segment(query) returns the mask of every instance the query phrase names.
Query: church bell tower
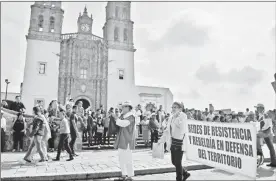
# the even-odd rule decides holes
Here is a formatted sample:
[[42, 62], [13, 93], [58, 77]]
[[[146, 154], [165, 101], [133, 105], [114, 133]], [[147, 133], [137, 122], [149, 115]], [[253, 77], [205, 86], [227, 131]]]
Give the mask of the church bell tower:
[[61, 2], [36, 2], [31, 6], [31, 10], [30, 23], [28, 34], [26, 37], [27, 43], [27, 47], [25, 64], [24, 77], [22, 91], [22, 100], [25, 105], [27, 113], [31, 113], [34, 106], [38, 103], [42, 105], [46, 108], [51, 100], [57, 100], [58, 92], [59, 59], [62, 27], [63, 16], [64, 12], [61, 8]]
[[92, 34], [92, 26], [93, 22], [92, 13], [90, 17], [88, 15], [87, 9], [85, 6], [83, 14], [81, 16], [81, 12], [79, 15], [77, 23], [78, 23], [78, 33], [85, 34]]
[[107, 106], [111, 107], [118, 104], [120, 101], [127, 100], [133, 101], [132, 99], [137, 96], [135, 90], [134, 63], [134, 52], [135, 52], [133, 40], [133, 25], [134, 23], [131, 19], [131, 2], [117, 2], [108, 2], [106, 8], [106, 20], [105, 24], [103, 28], [103, 36], [108, 45], [108, 61], [109, 59], [108, 68], [108, 101]]

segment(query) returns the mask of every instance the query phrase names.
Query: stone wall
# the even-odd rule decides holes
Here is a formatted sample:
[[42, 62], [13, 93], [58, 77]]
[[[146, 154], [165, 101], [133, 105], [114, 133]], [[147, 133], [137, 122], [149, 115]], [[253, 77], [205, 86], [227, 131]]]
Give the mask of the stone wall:
[[[12, 128], [13, 122], [16, 118], [17, 116], [17, 112], [3, 108], [2, 109], [4, 112], [3, 117], [5, 117], [7, 121], [7, 126], [5, 134], [5, 140], [6, 142], [4, 150], [7, 151], [12, 151], [13, 149], [13, 130]], [[27, 151], [30, 144], [30, 138], [25, 135], [23, 139], [23, 151]], [[76, 147], [75, 149], [79, 151], [80, 150], [82, 150], [82, 136], [81, 136], [76, 140]], [[33, 119], [33, 117], [34, 116], [25, 114], [24, 116], [27, 124], [31, 123]], [[59, 140], [59, 134], [57, 134], [57, 138], [55, 140], [55, 148], [57, 148]], [[80, 135], [82, 135], [80, 128], [80, 126], [78, 123], [79, 133]], [[59, 121], [61, 120], [57, 119], [54, 121], [58, 124], [61, 122]]]

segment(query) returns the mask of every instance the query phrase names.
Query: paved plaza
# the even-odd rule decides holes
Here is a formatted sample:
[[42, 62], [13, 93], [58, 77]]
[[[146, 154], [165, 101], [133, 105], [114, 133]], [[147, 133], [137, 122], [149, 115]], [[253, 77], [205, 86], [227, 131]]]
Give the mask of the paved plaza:
[[[1, 180], [29, 180], [27, 181], [35, 180], [65, 180], [88, 179], [110, 178], [117, 177], [121, 175], [118, 161], [117, 150], [99, 150], [97, 151], [85, 151], [79, 152], [79, 156], [70, 162], [67, 162], [68, 155], [64, 152], [61, 157], [61, 161], [56, 162], [50, 161], [46, 163], [24, 163], [23, 158], [25, 153], [5, 153], [1, 154]], [[154, 159], [151, 154], [151, 150], [147, 149], [145, 150], [135, 150], [133, 154], [134, 165], [135, 171], [135, 175], [147, 175], [165, 173], [169, 174], [164, 174], [165, 178], [173, 176], [174, 180], [174, 174], [167, 173], [176, 171], [170, 161], [170, 153], [165, 154], [165, 159]], [[184, 154], [183, 163], [189, 170], [197, 170], [211, 168], [198, 163], [187, 161]], [[269, 154], [268, 149], [265, 146], [264, 153], [267, 157]], [[37, 153], [34, 158], [37, 162], [40, 159]], [[52, 158], [55, 158], [56, 153], [49, 153]], [[201, 173], [197, 171], [196, 173]]]
[[[117, 153], [117, 150], [103, 151], [83, 151], [75, 160], [68, 162], [65, 160], [69, 157], [64, 152], [60, 160], [62, 161], [56, 162], [50, 161], [46, 163], [26, 163], [21, 159], [24, 157], [24, 153], [6, 153], [2, 154], [1, 167], [1, 178], [4, 180], [25, 180], [68, 180], [81, 179], [104, 178], [115, 177], [120, 176], [120, 171]], [[135, 171], [135, 175], [161, 173], [170, 172], [174, 171], [174, 168], [170, 161], [170, 153], [166, 154], [164, 159], [153, 159], [150, 150], [140, 150], [134, 151], [133, 158]], [[198, 163], [186, 161], [185, 156], [182, 163], [191, 170], [198, 169], [208, 168], [208, 167]], [[54, 158], [57, 153], [50, 153], [50, 156]], [[37, 154], [34, 159], [39, 160], [39, 156]]]
[[[222, 170], [214, 169], [201, 169], [203, 170], [190, 171], [191, 175], [187, 180], [251, 180], [253, 179], [236, 174], [229, 173]], [[256, 180], [276, 180], [276, 170], [275, 168], [273, 169], [269, 167], [263, 166], [257, 169], [257, 176]], [[141, 176], [136, 176], [132, 178], [135, 180], [175, 180], [175, 173], [165, 173], [161, 174], [153, 174]], [[105, 181], [112, 180], [114, 180], [114, 178], [109, 178], [111, 179], [105, 179]], [[92, 181], [100, 181], [96, 179], [95, 179]]]

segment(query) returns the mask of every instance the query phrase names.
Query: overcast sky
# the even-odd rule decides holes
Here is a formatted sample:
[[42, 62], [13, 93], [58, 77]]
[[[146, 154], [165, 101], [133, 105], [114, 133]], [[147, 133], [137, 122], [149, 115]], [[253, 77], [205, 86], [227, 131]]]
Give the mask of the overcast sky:
[[[267, 109], [275, 108], [275, 94], [271, 85], [276, 68], [275, 61], [275, 3], [195, 3], [180, 2], [176, 3], [170, 2], [132, 2], [132, 19], [134, 23], [134, 44], [136, 49], [135, 56], [135, 62], [136, 84], [140, 85], [169, 87], [173, 93], [175, 100], [183, 101], [186, 107], [204, 109], [210, 103], [214, 104], [215, 109], [230, 108], [243, 111], [248, 107], [252, 110], [257, 103], [264, 103]], [[19, 92], [23, 76], [26, 52], [26, 41], [25, 36], [28, 31], [30, 15], [30, 5], [34, 3], [24, 2], [4, 2], [1, 7], [1, 91], [5, 91], [5, 85], [4, 81], [7, 77], [11, 82], [9, 86], [9, 92]], [[102, 36], [102, 29], [105, 19], [105, 10], [106, 2], [63, 2], [62, 7], [65, 11], [63, 25], [63, 33], [72, 33], [77, 31], [77, 17], [86, 4], [89, 13], [93, 14], [94, 22], [92, 30], [94, 34]]]

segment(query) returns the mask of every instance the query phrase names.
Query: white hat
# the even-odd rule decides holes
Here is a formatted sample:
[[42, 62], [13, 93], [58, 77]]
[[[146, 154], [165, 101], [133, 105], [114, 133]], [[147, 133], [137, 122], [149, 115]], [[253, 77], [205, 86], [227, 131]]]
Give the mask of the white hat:
[[132, 107], [132, 106], [130, 101], [126, 101], [122, 103], [122, 106], [128, 106]]
[[260, 107], [264, 108], [264, 105], [260, 103], [258, 104], [256, 104], [258, 105], [254, 107], [258, 108]]
[[154, 116], [158, 115], [157, 114], [153, 112], [150, 116], [150, 117]]
[[130, 101], [126, 101], [122, 103], [122, 106], [131, 106], [131, 102]]

